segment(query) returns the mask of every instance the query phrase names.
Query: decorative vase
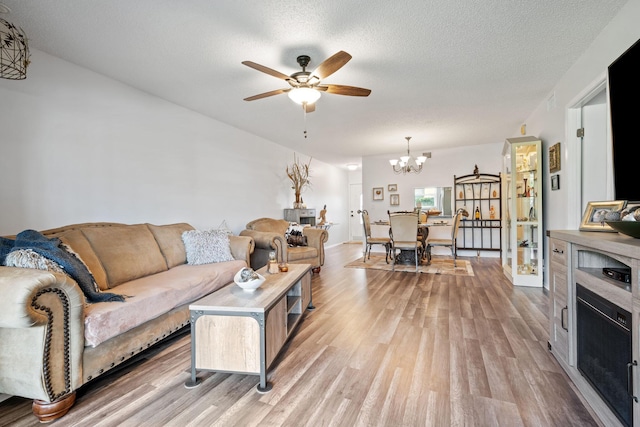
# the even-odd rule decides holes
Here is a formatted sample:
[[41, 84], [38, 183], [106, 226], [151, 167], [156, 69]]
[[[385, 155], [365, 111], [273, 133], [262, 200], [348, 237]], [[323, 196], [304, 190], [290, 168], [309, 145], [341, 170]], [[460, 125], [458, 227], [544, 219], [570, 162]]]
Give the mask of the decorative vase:
[[523, 191], [522, 197], [527, 197], [528, 195], [528, 189], [527, 182], [527, 178], [523, 178], [524, 184], [524, 193]]

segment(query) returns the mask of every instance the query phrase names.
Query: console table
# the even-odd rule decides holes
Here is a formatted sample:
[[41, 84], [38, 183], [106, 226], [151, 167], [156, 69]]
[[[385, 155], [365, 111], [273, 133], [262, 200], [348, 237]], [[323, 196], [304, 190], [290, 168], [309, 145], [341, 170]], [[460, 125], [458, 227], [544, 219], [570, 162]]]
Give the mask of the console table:
[[[550, 296], [549, 309], [549, 349], [605, 426], [624, 426], [617, 415], [623, 414], [632, 421], [631, 425], [640, 427], [640, 405], [637, 398], [640, 394], [640, 374], [637, 362], [640, 358], [640, 240], [617, 233], [603, 232], [585, 232], [569, 230], [552, 230], [547, 232], [550, 256], [549, 285]], [[619, 369], [620, 361], [610, 363], [619, 367], [606, 372], [607, 376], [617, 372], [618, 389], [624, 397], [615, 400], [627, 402], [624, 410], [614, 409], [583, 372], [588, 369], [579, 363], [579, 335], [580, 330], [583, 342], [591, 341], [596, 351], [618, 356], [624, 352], [610, 343], [612, 335], [618, 335], [622, 330], [629, 338], [618, 341], [626, 342], [628, 362], [622, 361], [623, 369]], [[577, 294], [585, 292], [605, 302], [599, 323], [610, 325], [603, 332], [589, 327], [584, 315], [578, 315], [587, 311], [590, 303]], [[629, 283], [613, 279], [602, 272], [604, 267], [630, 272]], [[591, 312], [597, 313], [597, 306], [591, 305]], [[614, 314], [608, 318], [605, 316], [607, 311]], [[597, 332], [600, 338], [593, 342]], [[598, 316], [589, 314], [593, 319]], [[616, 328], [610, 332], [610, 327]]]
[[233, 283], [197, 301], [190, 305], [191, 345], [191, 377], [184, 386], [190, 388], [197, 387], [200, 383], [196, 376], [196, 370], [227, 372], [260, 375], [260, 382], [257, 388], [259, 392], [268, 392], [272, 387], [267, 381], [267, 371], [300, 320], [305, 309], [313, 309], [311, 286], [311, 264], [290, 264], [288, 272], [270, 274], [266, 272], [266, 267], [257, 271], [266, 278], [262, 286], [253, 292], [245, 291]]

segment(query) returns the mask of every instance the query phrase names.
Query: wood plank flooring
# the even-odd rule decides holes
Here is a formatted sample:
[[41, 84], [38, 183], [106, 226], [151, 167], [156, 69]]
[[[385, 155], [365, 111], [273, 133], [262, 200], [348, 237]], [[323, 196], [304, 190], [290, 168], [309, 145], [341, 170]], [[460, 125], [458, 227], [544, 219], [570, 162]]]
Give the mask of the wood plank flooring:
[[[71, 412], [52, 425], [59, 426], [506, 426], [598, 426], [547, 349], [547, 297], [541, 289], [515, 288], [503, 276], [498, 258], [470, 258], [475, 277], [407, 273], [343, 268], [345, 264], [361, 255], [361, 244], [346, 244], [328, 248], [325, 265], [312, 282], [315, 311], [309, 312], [276, 361], [269, 377], [274, 389], [265, 395], [257, 393], [258, 376], [217, 373], [198, 373], [205, 380], [199, 388], [188, 390], [183, 385], [190, 376], [190, 344], [188, 331], [153, 348], [128, 365], [83, 387]], [[31, 400], [14, 397], [0, 403], [0, 425], [25, 426], [39, 425], [31, 413]]]

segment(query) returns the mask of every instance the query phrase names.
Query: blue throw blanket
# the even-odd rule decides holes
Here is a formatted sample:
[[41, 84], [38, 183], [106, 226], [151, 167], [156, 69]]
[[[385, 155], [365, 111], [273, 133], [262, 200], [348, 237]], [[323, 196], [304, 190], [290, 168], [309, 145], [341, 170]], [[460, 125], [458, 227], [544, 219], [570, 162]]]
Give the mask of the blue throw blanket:
[[83, 292], [88, 302], [93, 303], [111, 301], [124, 301], [124, 296], [112, 293], [104, 293], [100, 292], [93, 276], [82, 261], [73, 253], [66, 250], [66, 246], [57, 238], [48, 238], [34, 230], [24, 230], [17, 235], [15, 240], [4, 238], [0, 238], [0, 265], [4, 264], [6, 256], [11, 252], [22, 249], [23, 250], [29, 249], [46, 258], [58, 264], [68, 276], [75, 280]]

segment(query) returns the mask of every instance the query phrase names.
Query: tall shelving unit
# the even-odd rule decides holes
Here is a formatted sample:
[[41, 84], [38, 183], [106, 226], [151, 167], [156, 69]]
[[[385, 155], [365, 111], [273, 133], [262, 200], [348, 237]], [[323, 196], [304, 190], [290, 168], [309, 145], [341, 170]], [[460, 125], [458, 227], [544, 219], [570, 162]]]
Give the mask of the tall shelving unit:
[[458, 249], [467, 250], [486, 251], [502, 251], [502, 226], [501, 221], [502, 201], [501, 173], [494, 174], [475, 173], [458, 177], [454, 176], [455, 204], [455, 211], [463, 207], [470, 215], [461, 221], [458, 237]]
[[504, 202], [503, 206], [504, 218], [503, 269], [506, 276], [511, 280], [514, 285], [540, 287], [543, 283], [543, 272], [542, 247], [543, 243], [542, 228], [541, 142], [539, 138], [528, 136], [516, 138], [510, 138], [506, 140], [503, 151]]

